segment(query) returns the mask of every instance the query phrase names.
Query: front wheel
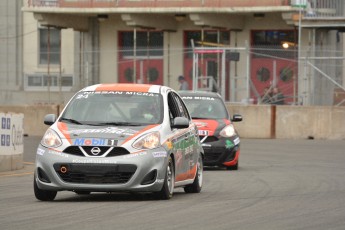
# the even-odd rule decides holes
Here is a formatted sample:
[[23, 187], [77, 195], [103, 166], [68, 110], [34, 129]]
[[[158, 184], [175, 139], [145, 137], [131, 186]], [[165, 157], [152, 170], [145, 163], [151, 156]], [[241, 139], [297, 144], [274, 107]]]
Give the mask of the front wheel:
[[156, 197], [163, 200], [167, 200], [171, 198], [173, 194], [175, 179], [174, 163], [170, 155], [168, 161], [168, 162], [166, 170], [166, 173], [163, 186], [161, 190], [155, 194], [158, 196]]
[[203, 181], [203, 162], [201, 154], [200, 154], [198, 159], [197, 166], [197, 170], [195, 178], [193, 183], [183, 188], [186, 193], [200, 193], [201, 189], [202, 189]]
[[57, 191], [41, 190], [43, 189], [38, 188], [35, 177], [34, 178], [34, 192], [35, 196], [38, 200], [45, 201], [50, 201], [54, 200], [57, 194]]

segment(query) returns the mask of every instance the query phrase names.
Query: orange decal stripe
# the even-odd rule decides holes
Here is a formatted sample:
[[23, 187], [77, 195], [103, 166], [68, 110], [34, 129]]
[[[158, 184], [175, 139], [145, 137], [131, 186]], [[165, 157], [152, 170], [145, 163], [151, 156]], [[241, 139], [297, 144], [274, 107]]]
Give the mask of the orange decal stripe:
[[197, 170], [197, 165], [196, 165], [191, 169], [187, 171], [187, 172], [176, 175], [175, 181], [176, 179], [177, 183], [179, 181], [183, 181], [189, 179], [191, 179], [195, 178]]
[[122, 145], [129, 141], [130, 140], [136, 137], [141, 134], [147, 130], [148, 130], [154, 127], [158, 126], [158, 124], [152, 124], [154, 125], [149, 125], [143, 129], [141, 130], [137, 133], [129, 137], [124, 141]]
[[240, 153], [240, 150], [238, 150], [235, 154], [235, 158], [232, 160], [228, 162], [223, 163], [223, 165], [227, 166], [231, 166], [235, 165], [238, 161]]
[[133, 85], [134, 84], [112, 84], [102, 85], [102, 84], [96, 88], [95, 91], [121, 91], [140, 92], [148, 92], [150, 88], [153, 85], [143, 84], [136, 84], [134, 88]]
[[69, 142], [71, 144], [72, 144], [70, 134], [67, 133], [67, 131], [68, 129], [66, 124], [62, 122], [58, 122], [57, 125], [58, 128], [65, 137]]

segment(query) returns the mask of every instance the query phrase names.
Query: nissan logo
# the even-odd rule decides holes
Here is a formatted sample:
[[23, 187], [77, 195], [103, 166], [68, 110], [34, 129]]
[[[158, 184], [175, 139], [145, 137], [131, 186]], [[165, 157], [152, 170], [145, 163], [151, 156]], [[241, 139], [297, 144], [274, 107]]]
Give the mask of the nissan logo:
[[101, 152], [100, 148], [98, 147], [94, 147], [91, 149], [91, 153], [96, 156], [97, 155]]

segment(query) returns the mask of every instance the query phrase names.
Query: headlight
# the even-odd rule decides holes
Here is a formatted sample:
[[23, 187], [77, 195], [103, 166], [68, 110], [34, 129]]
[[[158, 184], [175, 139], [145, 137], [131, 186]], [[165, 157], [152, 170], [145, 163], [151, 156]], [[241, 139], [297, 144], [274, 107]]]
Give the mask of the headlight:
[[231, 137], [235, 135], [236, 133], [236, 132], [233, 125], [231, 124], [229, 125], [228, 125], [221, 130], [220, 135], [224, 137]]
[[61, 139], [56, 132], [50, 129], [48, 129], [44, 135], [41, 141], [41, 144], [46, 147], [50, 148], [53, 147], [59, 147], [62, 143]]
[[153, 132], [148, 134], [147, 134], [139, 138], [134, 142], [132, 146], [137, 149], [152, 149], [156, 148], [160, 146], [160, 136], [159, 132]]

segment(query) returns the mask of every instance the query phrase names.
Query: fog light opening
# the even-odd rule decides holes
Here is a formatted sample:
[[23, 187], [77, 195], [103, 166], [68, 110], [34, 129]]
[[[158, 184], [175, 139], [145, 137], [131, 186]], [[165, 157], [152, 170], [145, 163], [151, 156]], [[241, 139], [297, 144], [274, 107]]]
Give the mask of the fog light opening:
[[38, 177], [40, 181], [47, 183], [51, 183], [51, 182], [48, 177], [46, 173], [40, 168], [38, 168]]
[[145, 185], [152, 184], [154, 181], [155, 183], [155, 181], [157, 177], [157, 171], [158, 170], [154, 169], [145, 176], [141, 184], [141, 185]]

